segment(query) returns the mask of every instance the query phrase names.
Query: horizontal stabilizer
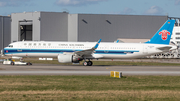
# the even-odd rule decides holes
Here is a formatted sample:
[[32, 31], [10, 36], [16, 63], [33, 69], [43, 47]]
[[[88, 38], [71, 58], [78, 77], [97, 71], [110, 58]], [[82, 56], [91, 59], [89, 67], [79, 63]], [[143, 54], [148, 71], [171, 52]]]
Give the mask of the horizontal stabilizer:
[[164, 52], [169, 52], [169, 50], [173, 47], [171, 46], [166, 46], [162, 47], [158, 47], [156, 48]]

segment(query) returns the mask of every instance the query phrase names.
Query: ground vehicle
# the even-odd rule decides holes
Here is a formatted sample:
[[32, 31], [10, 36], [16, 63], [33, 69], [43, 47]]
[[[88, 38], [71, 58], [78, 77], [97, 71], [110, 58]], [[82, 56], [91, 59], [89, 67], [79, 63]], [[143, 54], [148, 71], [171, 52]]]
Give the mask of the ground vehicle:
[[4, 59], [3, 64], [8, 65], [6, 64], [15, 65], [31, 65], [33, 64], [29, 62], [17, 61], [9, 59]]
[[10, 59], [4, 59], [3, 64], [11, 64], [13, 61]]

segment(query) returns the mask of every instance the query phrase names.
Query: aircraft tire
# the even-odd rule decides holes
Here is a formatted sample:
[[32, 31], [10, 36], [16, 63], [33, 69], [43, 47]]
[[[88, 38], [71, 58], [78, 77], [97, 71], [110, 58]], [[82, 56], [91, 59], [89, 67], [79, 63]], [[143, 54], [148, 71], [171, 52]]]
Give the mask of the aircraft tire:
[[87, 62], [88, 66], [92, 66], [93, 62], [91, 61], [89, 61]]
[[32, 65], [32, 63], [28, 62], [27, 65]]
[[88, 63], [86, 61], [82, 64], [85, 66], [88, 66]]
[[14, 65], [14, 62], [11, 62], [11, 65]]

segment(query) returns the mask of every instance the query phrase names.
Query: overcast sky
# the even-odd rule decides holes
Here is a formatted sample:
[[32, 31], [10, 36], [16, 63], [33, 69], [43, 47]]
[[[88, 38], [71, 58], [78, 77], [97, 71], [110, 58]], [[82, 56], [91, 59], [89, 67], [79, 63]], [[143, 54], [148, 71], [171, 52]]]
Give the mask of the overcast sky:
[[7, 16], [5, 15], [9, 15], [12, 13], [31, 12], [38, 11], [57, 12], [67, 11], [71, 14], [82, 14], [80, 13], [87, 14], [117, 14], [136, 15], [167, 15], [171, 17], [179, 17], [180, 19], [180, 0], [0, 0], [0, 15]]

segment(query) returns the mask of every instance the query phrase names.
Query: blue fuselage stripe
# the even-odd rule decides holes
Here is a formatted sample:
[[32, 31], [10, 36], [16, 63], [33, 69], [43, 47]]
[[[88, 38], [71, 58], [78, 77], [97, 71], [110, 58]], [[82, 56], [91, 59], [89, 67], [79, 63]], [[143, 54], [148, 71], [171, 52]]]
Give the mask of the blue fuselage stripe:
[[[4, 53], [7, 54], [13, 54], [28, 53], [59, 53], [68, 52], [83, 51], [78, 49], [73, 50], [67, 49], [4, 49]], [[129, 50], [97, 50], [96, 49], [95, 54], [127, 54], [128, 53], [133, 54], [134, 52], [138, 52], [140, 51], [134, 50], [135, 51], [131, 50], [133, 51]]]

